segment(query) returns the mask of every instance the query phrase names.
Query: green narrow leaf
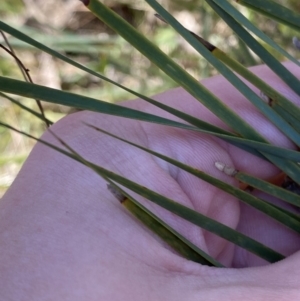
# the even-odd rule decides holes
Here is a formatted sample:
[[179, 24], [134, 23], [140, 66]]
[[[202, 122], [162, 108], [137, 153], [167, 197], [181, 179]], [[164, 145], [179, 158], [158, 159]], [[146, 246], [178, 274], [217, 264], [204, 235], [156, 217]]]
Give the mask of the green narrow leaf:
[[195, 176], [232, 195], [247, 204], [266, 214], [284, 225], [289, 228], [299, 233], [300, 233], [300, 221], [276, 208], [263, 200], [248, 193], [240, 189], [230, 185], [199, 170], [182, 163], [169, 157], [157, 152], [151, 150], [119, 137], [99, 128], [89, 124], [84, 123], [88, 126], [100, 132], [140, 149], [153, 155], [182, 169]]
[[289, 87], [299, 95], [300, 95], [300, 83], [298, 79], [274, 57], [259, 43], [233, 18], [230, 15], [214, 2], [211, 0], [205, 0], [213, 9], [228, 25], [238, 36], [241, 39], [245, 42], [250, 49], [260, 57], [262, 61], [282, 79]]
[[296, 114], [290, 114], [290, 111], [288, 111], [283, 107], [281, 105], [273, 106], [272, 104], [272, 108], [278, 112], [280, 111], [280, 115], [292, 125], [295, 129], [296, 130], [300, 133], [300, 122], [299, 118], [300, 114], [297, 116], [294, 115]]
[[299, 195], [287, 190], [260, 179], [259, 179], [248, 174], [243, 172], [238, 172], [234, 177], [240, 181], [249, 185], [257, 189], [267, 193], [273, 196], [291, 204], [295, 206], [300, 207], [300, 197]]
[[[217, 127], [205, 122], [198, 119], [192, 116], [188, 115], [173, 108], [165, 105], [154, 100], [141, 94], [136, 92], [121, 85], [84, 66], [55, 51], [48, 47], [36, 41], [24, 34], [18, 31], [4, 23], [0, 21], [0, 29], [29, 44], [43, 51], [76, 67], [84, 71], [108, 82], [113, 84], [126, 91], [166, 111], [202, 129], [211, 131], [223, 134], [234, 135]], [[246, 150], [251, 153], [264, 159], [264, 157], [247, 146]], [[238, 147], [243, 147], [241, 146], [237, 144]]]
[[[281, 130], [293, 141], [297, 144], [293, 137], [292, 133], [299, 132], [299, 126], [297, 130], [297, 123], [296, 121], [300, 115], [300, 109], [290, 101], [283, 95], [279, 93], [274, 89], [259, 78], [246, 68], [226, 55], [224, 52], [217, 48], [216, 47], [213, 51], [214, 54], [231, 68], [263, 92], [267, 96], [269, 97], [272, 103], [271, 106], [274, 111], [292, 126], [287, 126], [283, 124], [276, 126]], [[227, 2], [227, 1], [212, 0], [223, 8]], [[270, 116], [264, 114], [271, 120]], [[291, 122], [292, 119], [295, 122]], [[220, 16], [221, 14], [219, 9]], [[231, 27], [234, 29], [235, 27]]]
[[[237, 137], [224, 135], [183, 124], [157, 116], [130, 109], [116, 105], [104, 102], [87, 97], [74, 94], [50, 88], [12, 79], [0, 77], [0, 90], [3, 90], [9, 93], [15, 94], [27, 97], [35, 97], [49, 102], [67, 105], [73, 107], [78, 107], [102, 113], [110, 114], [110, 110], [115, 115], [123, 117], [134, 118], [144, 121], [157, 123], [189, 130], [198, 131], [208, 134], [214, 135], [232, 143], [238, 146], [244, 145], [245, 150], [247, 146], [250, 149], [254, 145], [259, 150], [265, 151], [276, 156], [288, 157], [289, 159], [297, 162], [300, 161], [300, 153], [293, 151], [280, 148], [250, 140], [242, 139]], [[251, 152], [256, 155], [260, 155], [255, 150]], [[14, 89], [18, 85], [18, 90]], [[211, 130], [215, 130], [212, 125]], [[201, 127], [200, 123], [196, 126]]]
[[[205, 46], [215, 57], [219, 59], [255, 86], [263, 91], [267, 95], [272, 98], [274, 105], [273, 103], [273, 107], [277, 101], [280, 105], [288, 110], [292, 114], [296, 115], [296, 114], [300, 115], [300, 109], [294, 105], [287, 99], [282, 95], [261, 80], [255, 75], [250, 71], [239, 63], [227, 56], [224, 52], [195, 34], [192, 32], [190, 32], [193, 36]], [[267, 104], [258, 97], [253, 98], [249, 98], [249, 99], [253, 105], [254, 105], [280, 130], [288, 137], [299, 146], [300, 140], [300, 135], [280, 114], [280, 110], [275, 111]], [[164, 21], [160, 16], [157, 16]]]
[[[223, 74], [225, 78], [231, 82], [245, 97], [254, 102], [261, 102], [260, 98], [246, 85], [226, 66], [215, 58], [211, 53], [211, 49], [209, 50], [205, 47], [188, 31], [169, 14], [163, 7], [153, 0], [146, 0], [157, 12], [165, 20], [185, 39], [215, 67], [219, 71]], [[295, 163], [280, 159], [263, 153], [270, 161], [286, 173], [300, 185], [300, 174], [299, 166]], [[228, 114], [225, 110], [219, 111], [222, 107], [217, 102], [211, 107], [211, 103], [207, 104], [203, 102], [205, 106], [206, 106], [226, 123]], [[265, 139], [262, 137], [255, 131], [247, 125], [247, 128], [243, 128], [243, 132], [239, 131], [244, 137], [258, 141], [265, 142]], [[110, 18], [106, 19], [104, 14], [100, 15], [107, 23], [111, 26], [115, 26], [110, 22]], [[90, 0], [93, 4], [96, 11], [98, 7], [98, 3], [97, 0]], [[277, 64], [283, 68], [290, 75], [297, 80], [292, 74], [274, 59]], [[99, 12], [106, 13], [108, 10], [101, 7]], [[129, 41], [134, 43], [128, 36], [127, 38]], [[159, 66], [163, 71], [163, 66]], [[213, 3], [211, 3], [215, 6], [219, 7]], [[134, 46], [138, 48], [138, 44]], [[241, 120], [237, 122], [241, 124]], [[112, 13], [112, 19], [114, 16]], [[116, 28], [117, 32], [118, 28]], [[125, 32], [124, 36], [126, 36]]]
[[[296, 176], [297, 174], [293, 171], [294, 167], [289, 163], [287, 163], [283, 160], [282, 164], [280, 161], [279, 167], [280, 167], [288, 173], [294, 180], [299, 181]], [[45, 99], [43, 100], [53, 101], [51, 102], [58, 103], [57, 100], [58, 98], [50, 100], [49, 100], [49, 96], [50, 96], [53, 94], [51, 90], [51, 93], [46, 93], [47, 98], [43, 98]], [[94, 110], [85, 105], [82, 108], [83, 103], [80, 101], [78, 102], [81, 104], [82, 109], [89, 109]], [[179, 127], [184, 128], [188, 128], [187, 126], [183, 126], [178, 124], [178, 123], [175, 125], [174, 122], [172, 122], [173, 126], [178, 126]], [[4, 89], [3, 91], [12, 92], [10, 93], [15, 93], [17, 92], [13, 89], [9, 91], [5, 90], [6, 87]], [[70, 103], [69, 101], [66, 105], [74, 106], [74, 104], [72, 100]], [[62, 98], [64, 101], [65, 102], [66, 95], [62, 95]], [[155, 121], [154, 120], [150, 118], [150, 122], [159, 122], [157, 120]], [[6, 86], [6, 82], [3, 82], [3, 78], [2, 77], [2, 82], [5, 84], [2, 86]], [[28, 95], [28, 91], [26, 91], [26, 95], [24, 96], [29, 96], [30, 98], [30, 95]], [[20, 82], [18, 82], [18, 86], [20, 87], [21, 86]], [[149, 121], [149, 118], [147, 118], [145, 119]], [[163, 123], [166, 121], [165, 120], [161, 122]], [[170, 123], [167, 124], [170, 125]], [[1, 26], [1, 21], [0, 24]], [[20, 94], [23, 95], [25, 94]], [[41, 98], [43, 97], [38, 97]], [[130, 117], [133, 118], [135, 117]]]
[[262, 199], [264, 201], [278, 210], [291, 217], [292, 218], [300, 221], [300, 215], [294, 213], [284, 208], [274, 204], [269, 201]]
[[246, 67], [249, 67], [254, 66], [259, 64], [255, 57], [254, 57], [252, 53], [245, 43], [242, 40], [238, 39], [238, 47], [231, 50], [235, 57], [237, 57], [236, 61], [243, 61], [243, 65]]
[[195, 127], [184, 124], [161, 117], [151, 114], [128, 108], [119, 105], [108, 103], [107, 102], [84, 96], [79, 95], [51, 88], [29, 83], [0, 76], [0, 91], [27, 97], [32, 98], [38, 98], [49, 102], [92, 111], [133, 119], [156, 123], [171, 126], [187, 129], [195, 130]]
[[236, 231], [197, 212], [189, 208], [177, 203], [150, 190], [126, 179], [101, 168], [93, 166], [93, 169], [100, 174], [102, 173], [113, 180], [146, 198], [152, 202], [183, 218], [184, 219], [204, 229], [232, 242], [237, 245], [245, 249], [270, 262], [275, 262], [284, 258], [284, 256], [275, 251], [274, 251], [260, 243]]
[[[115, 37], [110, 36], [104, 37], [105, 36], [100, 37], [97, 35], [93, 35], [89, 34], [85, 35], [71, 34], [67, 32], [62, 32], [58, 35], [48, 35], [42, 34], [37, 30], [27, 30], [22, 25], [21, 29], [17, 28], [14, 30], [22, 30], [23, 33], [30, 36], [30, 37], [38, 40], [41, 44], [46, 45], [57, 51], [71, 52], [80, 53], [91, 53], [95, 54], [104, 53], [108, 53], [112, 51], [112, 45], [118, 43]], [[21, 40], [13, 38], [9, 40], [11, 45], [16, 48], [24, 50], [25, 49], [32, 49], [33, 46]]]
[[[154, 100], [127, 88], [117, 83], [78, 63], [42, 44], [29, 37], [21, 32], [18, 31], [6, 24], [0, 21], [0, 29], [25, 42], [41, 50], [62, 60], [74, 66], [95, 76], [111, 83], [137, 96], [154, 105], [159, 107], [184, 120], [196, 126], [205, 130], [214, 131], [221, 134], [234, 135], [225, 131], [191, 116], [188, 115], [173, 108], [169, 107]], [[250, 147], [246, 147], [237, 143], [235, 145], [259, 157], [264, 159], [264, 157]]]
[[88, 73], [108, 82], [140, 98], [144, 99], [144, 95], [143, 95], [125, 87], [118, 83], [90, 69], [85, 66], [78, 63], [56, 51], [35, 40], [23, 33], [19, 31], [0, 21], [0, 30], [2, 30], [13, 36], [18, 39], [33, 46], [40, 50], [45, 52], [71, 65]]
[[[25, 110], [38, 118], [42, 121], [45, 121], [45, 117], [40, 113], [33, 110], [25, 106], [18, 101], [7, 95], [1, 92], [0, 91], [0, 96], [1, 96], [11, 101], [11, 102], [15, 104], [24, 110]], [[53, 122], [46, 118], [47, 123], [52, 126]]]
[[[202, 103], [235, 131], [249, 138], [257, 137], [258, 140], [263, 138], [241, 118], [219, 99], [216, 97], [208, 90], [165, 54], [161, 50], [142, 35], [138, 31], [119, 16], [100, 2], [97, 0], [90, 0], [87, 7], [99, 18], [108, 25], [125, 39], [155, 64], [181, 86], [199, 101]], [[186, 29], [184, 29], [176, 20], [184, 34], [188, 34], [192, 39], [192, 41], [206, 53], [214, 63], [231, 73], [227, 76], [234, 75], [225, 65], [218, 60], [203, 46], [192, 37]], [[148, 0], [147, 2], [152, 6], [153, 2]], [[246, 87], [235, 75], [237, 80]], [[165, 10], [164, 12], [170, 16]]]
[[[200, 131], [206, 133], [215, 133], [209, 131], [201, 130], [197, 128], [184, 124], [154, 115], [135, 110], [87, 97], [42, 86], [12, 79], [0, 77], [0, 90], [10, 93], [28, 97], [38, 98], [50, 102], [69, 106], [107, 114], [150, 122], [196, 131]], [[195, 118], [195, 123], [199, 127], [201, 126], [208, 129], [223, 133], [227, 133], [227, 132], [211, 125]], [[258, 152], [251, 148], [251, 143], [245, 144], [244, 146], [238, 141], [232, 141], [238, 146], [264, 159]], [[226, 135], [219, 136], [226, 139]], [[18, 89], [14, 89], [17, 85]], [[233, 134], [229, 133], [227, 134], [231, 135]]]
[[272, 19], [274, 19], [298, 31], [300, 31], [300, 14], [285, 7], [273, 1], [269, 0], [259, 1], [261, 0], [234, 0], [238, 3], [249, 8], [258, 12]]
[[285, 258], [283, 255], [248, 237], [228, 227], [205, 216], [193, 210], [175, 202], [165, 197], [154, 192], [112, 172], [94, 164], [86, 160], [81, 157], [56, 136], [55, 137], [67, 147], [72, 150], [72, 154], [64, 150], [41, 139], [38, 139], [24, 132], [18, 130], [9, 125], [0, 122], [0, 125], [4, 126], [46, 145], [55, 150], [89, 167], [102, 176], [105, 176], [137, 193], [151, 201], [198, 226], [219, 236], [245, 249], [270, 262], [276, 262]]
[[[241, 119], [238, 115], [234, 113], [210, 92], [203, 87], [181, 68], [171, 60], [155, 46], [139, 33], [130, 25], [111, 10], [97, 0], [90, 0], [87, 6], [93, 13], [128, 41], [136, 48], [158, 66], [167, 74], [176, 81], [192, 95], [218, 116], [222, 120], [242, 135], [249, 139], [265, 142], [265, 139]], [[213, 63], [215, 67], [218, 66], [218, 70], [223, 72], [226, 78], [234, 78], [236, 84], [239, 88], [243, 87], [248, 96], [248, 92], [252, 97], [260, 99], [249, 88], [222, 63], [220, 62], [200, 43], [167, 12], [155, 1], [146, 0], [160, 15], [186, 39], [196, 50], [203, 51], [206, 59]], [[300, 183], [300, 177], [299, 168], [295, 163], [264, 154], [271, 161], [281, 169], [285, 171], [288, 175], [298, 183]]]
[[[232, 5], [226, 0], [213, 0], [214, 2], [230, 15], [237, 21], [253, 33], [267, 44], [284, 56], [299, 66], [300, 66], [300, 62], [282, 48], [269, 37], [265, 34], [258, 28], [252, 23], [242, 14]], [[260, 3], [262, 2], [261, 0]]]
[[[290, 119], [293, 115], [296, 118], [300, 116], [300, 108], [294, 105], [291, 101], [267, 84], [252, 72], [246, 68], [236, 61], [231, 58], [221, 50], [217, 48], [214, 49], [213, 54], [235, 71], [256, 87], [261, 90], [261, 92], [269, 98], [272, 103], [268, 104], [261, 100], [261, 102], [256, 104], [252, 102], [272, 123], [288, 137], [297, 144], [299, 143], [299, 133], [290, 123]], [[283, 110], [288, 112], [288, 116], [281, 111]]]
[[201, 264], [210, 266], [223, 267], [223, 265], [193, 244], [171, 227], [164, 222], [135, 199], [110, 180], [106, 178], [104, 179], [111, 183], [110, 184], [115, 191], [116, 189], [118, 194], [116, 197], [125, 208], [130, 212], [141, 222], [149, 229], [162, 239], [166, 243], [178, 253], [187, 259]]

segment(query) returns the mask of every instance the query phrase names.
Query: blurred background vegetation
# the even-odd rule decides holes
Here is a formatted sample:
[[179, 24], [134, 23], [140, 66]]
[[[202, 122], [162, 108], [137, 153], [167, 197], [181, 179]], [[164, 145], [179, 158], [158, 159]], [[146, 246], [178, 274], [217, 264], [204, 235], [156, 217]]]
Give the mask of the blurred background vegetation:
[[[132, 89], [149, 96], [176, 86], [176, 84], [151, 63], [97, 19], [78, 0], [11, 0], [0, 2], [0, 14], [1, 20], [48, 46], [69, 56], [73, 59]], [[53, 58], [15, 39], [8, 37], [10, 43], [23, 63], [28, 68], [35, 83], [86, 95], [114, 103], [134, 97], [124, 91]], [[180, 37], [167, 25], [155, 18], [152, 11], [144, 1], [132, 0], [108, 1], [102, 1], [119, 14], [145, 35], [197, 79], [201, 79], [215, 74], [214, 70]], [[214, 44], [247, 67], [261, 63], [257, 57], [247, 49], [244, 44], [235, 37], [223, 21], [202, 1], [161, 0], [160, 3], [186, 27]], [[33, 141], [6, 129], [0, 127], [0, 197], [10, 185], [34, 145]], [[0, 120], [38, 137], [44, 132], [45, 125], [0, 95]], [[299, 58], [299, 52], [293, 48], [292, 37], [297, 35], [290, 29], [240, 6], [236, 6], [241, 12], [291, 54]], [[4, 50], [0, 48], [0, 75], [22, 79], [22, 75], [15, 62]], [[69, 108], [44, 103], [43, 106], [49, 119], [55, 122], [70, 112]], [[281, 4], [300, 12], [300, 0], [276, 0]], [[22, 103], [37, 111], [36, 103], [30, 99], [22, 99]], [[0, 43], [4, 45], [3, 37]], [[276, 54], [278, 59], [283, 59]]]

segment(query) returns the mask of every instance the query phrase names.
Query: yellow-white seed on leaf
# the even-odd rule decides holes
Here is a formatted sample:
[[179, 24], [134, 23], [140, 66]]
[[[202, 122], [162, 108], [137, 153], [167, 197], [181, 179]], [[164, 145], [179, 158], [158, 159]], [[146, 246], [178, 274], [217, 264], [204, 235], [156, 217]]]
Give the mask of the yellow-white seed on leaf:
[[216, 163], [215, 161], [215, 167], [219, 170], [225, 173], [226, 175], [233, 176], [238, 172], [234, 167], [226, 165], [225, 163], [217, 161]]
[[271, 98], [266, 95], [263, 91], [260, 91], [260, 97], [265, 103], [270, 104], [272, 100], [271, 99]]

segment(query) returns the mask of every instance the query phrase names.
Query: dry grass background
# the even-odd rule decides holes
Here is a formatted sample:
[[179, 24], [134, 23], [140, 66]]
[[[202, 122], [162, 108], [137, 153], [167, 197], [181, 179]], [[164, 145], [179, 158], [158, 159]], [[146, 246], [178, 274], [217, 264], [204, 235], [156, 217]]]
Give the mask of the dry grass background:
[[[134, 49], [98, 20], [78, 0], [12, 0], [0, 2], [0, 14], [1, 20], [28, 34], [32, 37], [84, 64], [110, 78], [122, 84], [147, 95], [151, 95], [173, 87], [174, 83]], [[132, 98], [129, 94], [51, 57], [32, 48], [14, 39], [9, 39], [18, 56], [29, 70], [35, 83], [86, 95], [110, 102], [117, 102]], [[150, 9], [144, 1], [135, 0], [109, 1], [104, 2], [153, 41], [165, 52], [184, 67], [191, 74], [198, 79], [213, 75], [215, 71], [166, 25], [157, 20]], [[186, 27], [218, 46], [247, 66], [261, 63], [245, 47], [203, 1], [181, 1], [161, 0], [160, 2]], [[35, 142], [0, 127], [0, 196], [6, 191], [18, 172], [33, 146]], [[0, 97], [0, 119], [16, 127], [39, 137], [45, 129], [43, 124], [5, 99]], [[243, 7], [238, 7], [242, 12], [288, 51], [297, 57], [298, 55], [293, 47], [291, 40], [295, 33], [281, 25], [256, 14]], [[22, 79], [21, 74], [13, 59], [0, 49], [0, 75]], [[59, 119], [70, 112], [69, 108], [43, 103], [47, 117], [54, 121]], [[300, 2], [296, 0], [277, 1], [300, 12]], [[32, 108], [37, 109], [34, 100], [22, 99], [23, 103]]]

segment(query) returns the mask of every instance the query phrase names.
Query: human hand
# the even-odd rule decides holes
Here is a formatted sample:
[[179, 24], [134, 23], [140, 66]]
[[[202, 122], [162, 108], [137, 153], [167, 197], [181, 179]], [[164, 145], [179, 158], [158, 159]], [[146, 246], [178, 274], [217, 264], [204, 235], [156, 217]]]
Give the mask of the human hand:
[[[0, 288], [2, 300], [210, 300], [299, 300], [300, 296], [298, 285], [300, 278], [300, 256], [299, 252], [278, 263], [261, 267], [265, 262], [218, 237], [180, 219], [153, 204], [148, 204], [151, 209], [173, 227], [225, 265], [232, 268], [210, 268], [183, 259], [168, 249], [155, 237], [126, 212], [106, 187], [106, 183], [96, 174], [84, 166], [38, 143], [14, 183], [0, 203]], [[81, 112], [66, 117], [53, 126], [52, 130], [85, 158], [97, 164], [119, 173], [147, 187], [213, 218], [254, 238], [287, 256], [297, 251], [300, 246], [299, 236], [279, 224], [206, 183], [146, 153], [101, 134], [85, 126], [82, 121], [92, 124], [202, 170], [233, 185], [237, 183], [214, 167], [214, 161], [221, 161], [238, 169], [267, 179], [279, 171], [273, 166], [214, 137], [163, 126], [88, 112]], [[294, 146], [219, 75], [201, 82], [274, 144], [290, 148]], [[227, 129], [223, 123], [182, 89], [174, 89], [155, 97], [160, 101], [214, 124]], [[252, 70], [299, 104], [299, 99], [274, 75], [266, 67], [258, 66]], [[125, 102], [126, 106], [173, 119], [170, 115], [140, 100]], [[58, 144], [50, 132], [41, 137], [52, 143]], [[300, 78], [300, 69], [288, 62], [288, 67]], [[250, 267], [246, 269], [235, 269], [238, 267]]]

